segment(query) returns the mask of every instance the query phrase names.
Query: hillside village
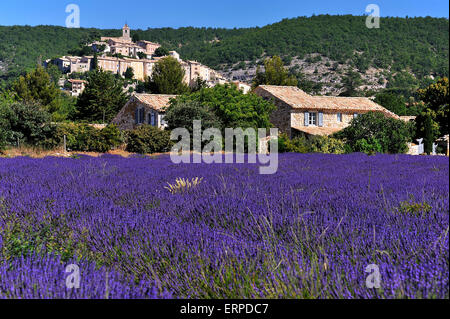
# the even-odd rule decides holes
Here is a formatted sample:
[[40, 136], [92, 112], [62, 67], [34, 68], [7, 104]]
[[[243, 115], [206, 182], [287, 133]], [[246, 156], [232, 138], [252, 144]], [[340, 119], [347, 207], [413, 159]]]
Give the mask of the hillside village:
[[[155, 56], [155, 53], [162, 45], [153, 42], [140, 40], [134, 43], [130, 35], [130, 27], [126, 24], [122, 29], [122, 37], [101, 37], [102, 40], [87, 44], [99, 56], [64, 56], [59, 58], [46, 60], [44, 66], [51, 64], [56, 65], [63, 74], [82, 73], [90, 71], [94, 68], [93, 60], [97, 59], [98, 67], [103, 70], [123, 76], [129, 68], [133, 70], [133, 78], [139, 81], [143, 81], [152, 75], [155, 64], [164, 57]], [[169, 55], [179, 61], [185, 72], [184, 82], [189, 86], [194, 86], [199, 78], [206, 82], [207, 86], [211, 87], [220, 84], [231, 82], [218, 72], [196, 61], [182, 60], [176, 51], [169, 51]], [[84, 89], [84, 80], [72, 79], [68, 81], [72, 84], [72, 96], [79, 96]], [[251, 88], [244, 83], [235, 82], [246, 91]]]

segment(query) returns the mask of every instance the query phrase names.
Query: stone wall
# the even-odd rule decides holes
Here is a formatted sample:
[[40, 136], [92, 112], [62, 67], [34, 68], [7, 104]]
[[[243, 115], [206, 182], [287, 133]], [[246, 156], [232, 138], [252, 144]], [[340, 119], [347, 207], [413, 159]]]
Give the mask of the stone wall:
[[[353, 119], [354, 113], [345, 113], [333, 111], [323, 111], [324, 116], [323, 117], [323, 127], [334, 128], [344, 129], [345, 127], [349, 126], [351, 120]], [[305, 110], [293, 109], [291, 116], [291, 127], [304, 127], [304, 116]], [[342, 122], [338, 122], [337, 113], [342, 113]], [[310, 111], [313, 112], [320, 112], [318, 111]]]
[[280, 100], [275, 98], [272, 94], [264, 90], [257, 88], [255, 92], [264, 99], [268, 100], [273, 102], [277, 108], [276, 110], [272, 112], [270, 116], [270, 120], [274, 127], [279, 129], [279, 133], [284, 133], [291, 137], [291, 106], [284, 102]]

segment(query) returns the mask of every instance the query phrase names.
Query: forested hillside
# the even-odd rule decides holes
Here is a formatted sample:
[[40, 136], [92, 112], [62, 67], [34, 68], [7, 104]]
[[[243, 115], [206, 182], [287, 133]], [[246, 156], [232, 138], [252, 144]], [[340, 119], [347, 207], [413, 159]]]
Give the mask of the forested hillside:
[[[286, 19], [280, 22], [260, 28], [230, 29], [200, 28], [164, 28], [132, 31], [142, 39], [159, 42], [170, 49], [176, 49], [183, 58], [194, 59], [214, 68], [229, 72], [241, 70], [244, 75], [252, 74], [247, 71], [259, 65], [265, 56], [280, 55], [288, 66], [304, 68], [302, 63], [323, 61], [323, 65], [314, 65], [313, 69], [323, 77], [325, 72], [337, 71], [337, 64], [333, 70], [332, 65], [338, 63], [364, 74], [372, 67], [394, 85], [395, 81], [412, 81], [404, 78], [412, 77], [419, 79], [429, 76], [448, 76], [449, 40], [449, 19], [439, 18], [382, 18], [380, 29], [366, 29], [364, 16], [337, 16], [321, 15], [307, 18]], [[40, 57], [44, 59], [66, 54], [86, 42], [104, 35], [120, 35], [121, 30], [70, 29], [49, 26], [29, 27], [0, 27], [0, 76], [11, 78], [26, 69], [34, 66]], [[321, 66], [326, 66], [330, 69], [322, 70]]]

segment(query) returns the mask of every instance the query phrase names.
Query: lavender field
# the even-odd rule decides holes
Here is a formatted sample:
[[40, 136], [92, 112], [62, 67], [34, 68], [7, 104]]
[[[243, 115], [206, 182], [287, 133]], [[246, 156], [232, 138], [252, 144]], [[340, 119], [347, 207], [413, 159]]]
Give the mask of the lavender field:
[[[259, 176], [257, 164], [214, 165], [198, 164], [173, 164], [168, 156], [123, 158], [115, 156], [35, 159], [27, 158], [0, 159], [0, 298], [449, 298], [449, 162], [447, 157], [392, 155], [367, 156], [362, 154], [342, 155], [280, 154], [278, 174]], [[81, 274], [80, 289], [67, 289], [65, 267], [69, 264], [78, 264]], [[366, 267], [371, 264], [379, 265], [382, 286], [378, 289], [366, 287]], [[175, 184], [177, 178], [198, 179], [197, 185], [189, 188], [167, 187]]]

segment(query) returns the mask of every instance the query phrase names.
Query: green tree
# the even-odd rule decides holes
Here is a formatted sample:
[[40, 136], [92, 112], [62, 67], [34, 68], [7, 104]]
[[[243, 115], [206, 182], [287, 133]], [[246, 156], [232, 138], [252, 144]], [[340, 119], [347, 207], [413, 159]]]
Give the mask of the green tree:
[[380, 93], [378, 94], [377, 94], [374, 101], [379, 104], [381, 105], [390, 111], [400, 116], [407, 115], [407, 112], [406, 103], [403, 96], [394, 94], [392, 93]]
[[137, 42], [141, 40], [140, 35], [141, 34], [134, 32], [136, 33], [133, 33], [132, 37], [132, 41], [136, 43]]
[[202, 125], [201, 129], [203, 131], [209, 128], [215, 128], [222, 129], [222, 124], [220, 120], [209, 106], [203, 105], [198, 101], [187, 100], [185, 101], [173, 101], [166, 111], [165, 120], [168, 124], [168, 129], [171, 130], [178, 128], [186, 128], [193, 137], [193, 120], [201, 120]]
[[419, 96], [422, 101], [426, 104], [426, 108], [433, 121], [439, 125], [439, 135], [441, 136], [449, 134], [449, 127], [448, 120], [450, 99], [449, 94], [449, 82], [448, 78], [441, 78], [436, 83], [432, 84], [426, 88], [418, 91]]
[[348, 71], [342, 79], [342, 88], [345, 90], [339, 95], [349, 97], [353, 96], [358, 96], [358, 87], [362, 85], [362, 79], [360, 73], [352, 71]]
[[157, 48], [154, 53], [154, 56], [157, 57], [161, 57], [168, 56], [169, 54], [169, 50], [167, 48], [160, 46], [162, 47]]
[[124, 74], [125, 79], [130, 80], [132, 80], [134, 76], [134, 72], [133, 68], [129, 67], [128, 67]]
[[189, 89], [187, 85], [184, 82], [185, 71], [179, 62], [175, 58], [171, 57], [165, 57], [157, 62], [154, 68], [151, 79], [147, 79], [147, 86], [152, 93], [159, 94], [181, 94], [187, 92]]
[[265, 72], [263, 73], [258, 69], [253, 85], [255, 88], [259, 85], [268, 85], [291, 86], [297, 86], [298, 82], [295, 76], [291, 76], [288, 71], [284, 66], [282, 59], [278, 55], [264, 61], [265, 67]]
[[435, 131], [433, 129], [433, 122], [432, 118], [430, 114], [427, 114], [424, 121], [424, 149], [425, 153], [430, 154], [432, 153], [433, 145], [434, 142], [436, 137], [435, 135]]
[[48, 73], [47, 73], [43, 67], [38, 66], [35, 70], [21, 77], [13, 84], [12, 89], [16, 94], [17, 98], [25, 103], [37, 103], [45, 107], [48, 111], [53, 111], [59, 107], [58, 100], [60, 93], [58, 89]]
[[127, 95], [123, 91], [123, 80], [114, 76], [113, 74], [101, 70], [97, 70], [90, 73], [88, 78], [88, 82], [85, 89], [78, 99], [74, 116], [75, 119], [96, 122], [104, 121], [107, 122], [111, 121], [114, 117], [125, 104], [127, 100]]
[[221, 129], [242, 127], [240, 128], [270, 128], [272, 125], [269, 118], [271, 113], [276, 108], [273, 104], [252, 93], [246, 94], [239, 90], [235, 84], [226, 84], [224, 85], [217, 85], [211, 88], [204, 88], [199, 91], [177, 97], [172, 103], [182, 103], [197, 102], [208, 110], [214, 113], [221, 123]]
[[361, 151], [366, 148], [378, 151], [378, 143], [383, 153], [405, 153], [408, 149], [407, 142], [411, 140], [411, 136], [409, 124], [401, 120], [386, 117], [382, 112], [370, 112], [359, 116], [351, 121], [350, 125], [341, 131], [334, 134], [334, 137], [344, 140], [349, 151], [354, 152]]

